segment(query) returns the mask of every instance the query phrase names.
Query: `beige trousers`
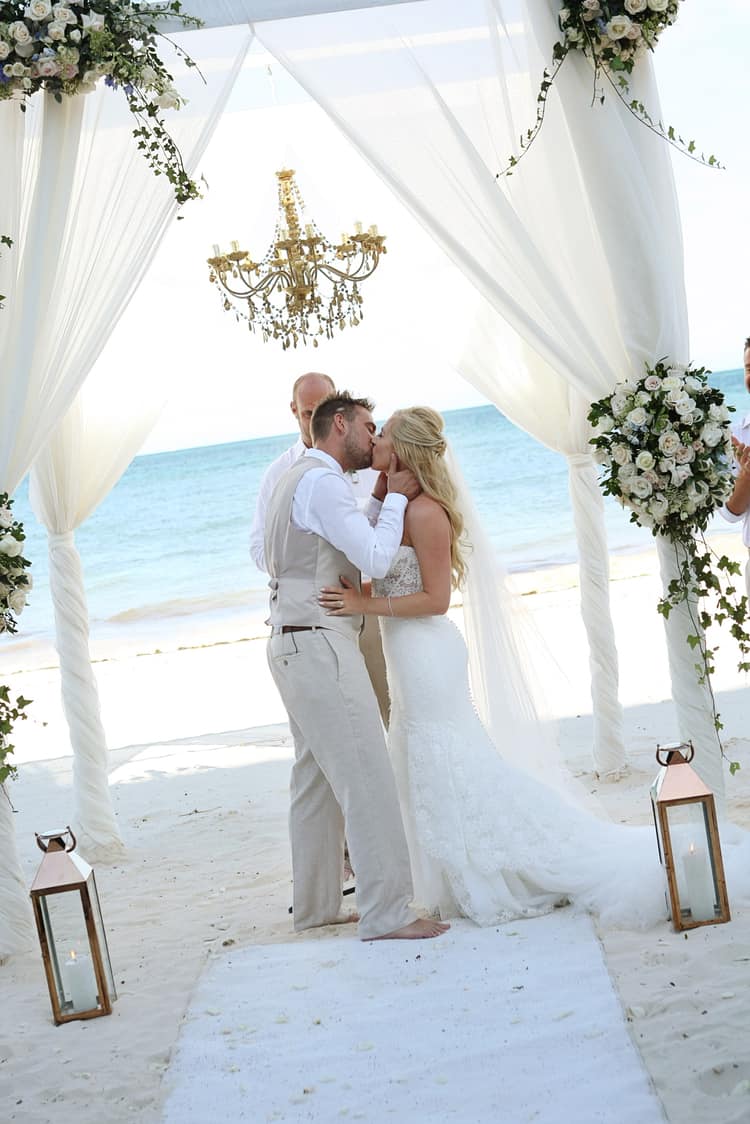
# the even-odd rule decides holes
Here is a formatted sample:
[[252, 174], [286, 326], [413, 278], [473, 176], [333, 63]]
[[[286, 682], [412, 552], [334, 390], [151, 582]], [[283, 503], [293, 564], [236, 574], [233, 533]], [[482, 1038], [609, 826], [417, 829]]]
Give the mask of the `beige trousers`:
[[364, 939], [381, 936], [404, 926], [414, 918], [408, 906], [413, 894], [408, 851], [393, 777], [376, 702], [363, 659], [355, 641], [330, 629], [315, 629], [271, 636], [268, 645], [269, 666], [288, 714], [295, 745], [295, 760], [291, 780], [290, 834], [292, 851], [294, 927], [299, 930], [330, 923], [341, 910], [344, 830], [357, 877], [357, 906], [360, 917], [359, 936]]
[[364, 615], [364, 626], [359, 638], [359, 644], [376, 698], [384, 726], [388, 728], [390, 716], [390, 702], [385, 661], [378, 617], [374, 615]]

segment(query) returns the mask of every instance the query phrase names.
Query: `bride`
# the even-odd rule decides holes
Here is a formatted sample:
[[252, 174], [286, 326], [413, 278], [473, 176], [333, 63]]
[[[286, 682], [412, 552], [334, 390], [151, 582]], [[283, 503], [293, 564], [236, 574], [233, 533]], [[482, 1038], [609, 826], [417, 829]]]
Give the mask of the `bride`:
[[[463, 915], [484, 926], [540, 914], [567, 902], [597, 914], [605, 924], [644, 927], [667, 917], [664, 884], [653, 829], [614, 825], [571, 803], [563, 792], [541, 785], [529, 772], [509, 764], [506, 756], [537, 752], [540, 728], [534, 720], [502, 612], [495, 603], [497, 576], [484, 586], [485, 603], [474, 607], [479, 621], [501, 638], [473, 683], [475, 694], [485, 692], [493, 739], [476, 713], [469, 684], [467, 648], [459, 631], [446, 615], [452, 590], [463, 585], [487, 552], [477, 525], [467, 537], [464, 518], [471, 505], [455, 467], [449, 468], [442, 416], [430, 408], [416, 407], [395, 412], [374, 441], [373, 468], [387, 470], [392, 453], [416, 475], [423, 491], [407, 508], [402, 542], [388, 575], [360, 593], [351, 587], [326, 587], [319, 601], [330, 615], [373, 614], [380, 616], [391, 701], [389, 741], [410, 853], [416, 902], [444, 918]], [[477, 681], [492, 670], [497, 691]]]

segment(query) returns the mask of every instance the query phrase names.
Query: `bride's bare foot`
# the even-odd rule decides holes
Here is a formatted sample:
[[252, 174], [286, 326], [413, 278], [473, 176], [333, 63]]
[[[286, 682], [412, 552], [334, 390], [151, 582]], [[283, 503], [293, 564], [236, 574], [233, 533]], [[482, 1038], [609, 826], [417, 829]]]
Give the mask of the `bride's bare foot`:
[[359, 921], [359, 914], [354, 911], [344, 911], [330, 921], [326, 922], [326, 924], [333, 925], [355, 923]]
[[418, 919], [395, 931], [379, 937], [369, 938], [363, 938], [370, 940], [411, 939], [426, 939], [440, 936], [450, 929], [450, 924], [431, 919]]

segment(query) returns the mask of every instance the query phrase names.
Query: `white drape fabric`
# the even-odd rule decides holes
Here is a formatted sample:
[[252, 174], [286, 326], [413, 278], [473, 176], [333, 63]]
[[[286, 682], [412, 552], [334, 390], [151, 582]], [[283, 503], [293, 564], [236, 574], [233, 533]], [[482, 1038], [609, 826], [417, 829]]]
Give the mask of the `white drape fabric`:
[[[187, 11], [203, 21], [206, 28], [221, 28], [261, 21], [305, 16], [402, 3], [406, 0], [192, 0]], [[165, 30], [178, 31], [182, 25], [175, 20], [161, 22], [160, 26]]]
[[[73, 749], [75, 817], [80, 849], [90, 861], [112, 861], [123, 851], [108, 788], [108, 752], [88, 646], [89, 624], [83, 575], [73, 533], [113, 487], [142, 444], [158, 415], [163, 373], [149, 370], [147, 358], [134, 349], [138, 369], [127, 386], [110, 386], [105, 371], [97, 371], [94, 383], [87, 382], [35, 461], [31, 485], [32, 505], [49, 532], [50, 586], [54, 608], [63, 704]], [[74, 311], [89, 348], [67, 355], [76, 380], [89, 374], [88, 357], [100, 350], [150, 262], [176, 210], [170, 184], [150, 173], [130, 137], [126, 109], [125, 119], [112, 124], [102, 139], [98, 120], [90, 137], [84, 133], [89, 159], [68, 205], [94, 207], [93, 223], [100, 237], [79, 277], [73, 273], [75, 253], [71, 247], [71, 273], [68, 280], [78, 300]], [[189, 49], [199, 64], [207, 55], [206, 86], [195, 84], [186, 117], [173, 126], [188, 170], [193, 175], [235, 81], [252, 38], [246, 31], [217, 57], [215, 35], [192, 36]], [[100, 301], [97, 284], [107, 291]], [[117, 193], [114, 206], [108, 191]], [[105, 262], [108, 276], [101, 274]]]
[[[0, 233], [11, 235], [16, 244], [0, 261], [1, 290], [9, 298], [0, 319], [0, 490], [12, 492], [47, 441], [52, 441], [36, 485], [53, 532], [51, 544], [51, 575], [65, 708], [75, 754], [75, 801], [84, 843], [93, 859], [118, 854], [121, 846], [107, 787], [107, 747], [99, 716], [99, 703], [88, 654], [88, 618], [78, 556], [70, 532], [104, 496], [127, 463], [120, 445], [102, 473], [102, 461], [85, 459], [84, 446], [70, 441], [76, 422], [54, 431], [88, 374], [111, 330], [141, 280], [175, 210], [170, 183], [153, 177], [132, 137], [132, 125], [124, 98], [101, 85], [95, 93], [57, 103], [47, 96], [31, 99], [25, 115], [12, 100], [0, 104], [0, 146], [11, 157], [3, 165], [3, 186], [0, 195]], [[192, 35], [189, 49], [197, 61], [206, 60], [206, 83], [175, 59], [169, 65], [190, 105], [168, 123], [189, 171], [194, 174], [253, 37], [245, 30], [227, 47], [211, 32]], [[123, 425], [130, 438], [128, 460], [134, 455], [145, 434], [143, 415], [152, 413], [152, 400], [146, 400], [144, 409], [127, 409], [134, 420]], [[0, 915], [0, 926], [13, 925], [12, 917], [24, 913], [18, 882], [11, 882]], [[15, 853], [11, 821], [0, 820], [0, 846], [4, 854]], [[100, 491], [71, 505], [71, 492], [85, 479], [85, 487]], [[146, 362], [134, 345], [134, 362]], [[123, 417], [120, 400], [111, 405]]]
[[[686, 363], [688, 339], [679, 215], [666, 145], [635, 120], [610, 90], [604, 105], [592, 105], [593, 71], [582, 55], [569, 56], [551, 93], [543, 130], [512, 176], [496, 181], [496, 173], [518, 149], [518, 137], [534, 122], [539, 81], [558, 35], [556, 0], [423, 0], [395, 7], [255, 25], [259, 39], [321, 105], [481, 293], [495, 317], [490, 330], [512, 346], [485, 350], [461, 366], [463, 373], [521, 427], [572, 459], [571, 487], [582, 554], [581, 594], [590, 643], [597, 732], [595, 763], [604, 774], [617, 771], [625, 761], [616, 688], [617, 658], [608, 606], [606, 549], [593, 466], [579, 459], [588, 453], [585, 406], [662, 355]], [[649, 60], [640, 61], [630, 89], [658, 116], [658, 96]], [[678, 709], [689, 685], [676, 658], [674, 694]], [[715, 759], [716, 747], [698, 738], [697, 756]], [[685, 640], [668, 632], [670, 652]]]
[[33, 921], [28, 892], [23, 875], [17, 849], [12, 807], [6, 791], [0, 785], [0, 845], [3, 850], [3, 859], [0, 863], [0, 962], [5, 956], [29, 950], [34, 944]]

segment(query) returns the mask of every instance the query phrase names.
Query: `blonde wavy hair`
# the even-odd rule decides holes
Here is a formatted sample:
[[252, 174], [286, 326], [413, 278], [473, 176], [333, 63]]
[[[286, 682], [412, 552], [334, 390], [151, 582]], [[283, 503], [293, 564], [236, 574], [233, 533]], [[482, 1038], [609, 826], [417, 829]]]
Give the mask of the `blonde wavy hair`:
[[397, 411], [391, 416], [388, 436], [392, 439], [394, 450], [400, 462], [414, 473], [424, 493], [439, 502], [449, 518], [451, 536], [451, 565], [452, 585], [454, 589], [462, 585], [466, 575], [466, 556], [468, 545], [464, 538], [464, 519], [457, 505], [457, 492], [445, 462], [446, 444], [443, 419], [440, 414], [428, 407], [413, 407]]

